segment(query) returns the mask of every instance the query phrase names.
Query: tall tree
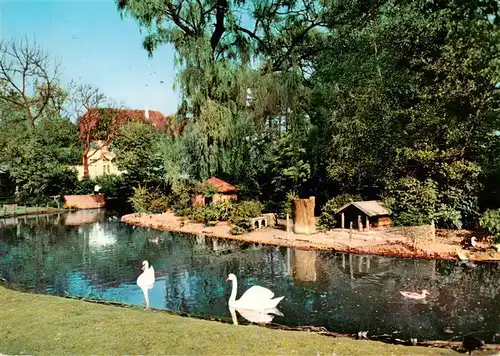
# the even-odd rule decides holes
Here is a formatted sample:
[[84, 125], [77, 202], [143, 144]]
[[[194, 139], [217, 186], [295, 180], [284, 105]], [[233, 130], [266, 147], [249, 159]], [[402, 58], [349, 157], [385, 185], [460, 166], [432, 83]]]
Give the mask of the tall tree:
[[113, 140], [110, 147], [116, 155], [114, 159], [119, 169], [126, 172], [126, 179], [131, 186], [146, 185], [161, 182], [164, 175], [163, 161], [159, 153], [159, 147], [162, 136], [150, 123], [142, 122], [129, 122], [119, 127], [116, 137]]
[[25, 112], [27, 118], [33, 127], [38, 119], [44, 116], [58, 115], [65, 99], [65, 93], [58, 84], [58, 63], [52, 60], [49, 54], [46, 52], [35, 43], [25, 39], [18, 41], [0, 41], [0, 81], [6, 88], [0, 96], [0, 100], [6, 101]]
[[117, 106], [96, 87], [88, 84], [76, 84], [72, 82], [69, 90], [71, 99], [70, 103], [66, 109], [76, 122], [82, 148], [82, 162], [84, 170], [83, 174], [84, 178], [89, 178], [89, 165], [103, 159], [99, 154], [103, 148], [109, 145], [112, 138], [117, 132], [117, 127], [119, 123], [128, 121]]
[[[158, 3], [126, 0], [117, 2], [121, 13], [136, 18], [141, 26], [146, 28], [149, 32], [144, 41], [144, 46], [151, 55], [157, 47], [164, 43], [171, 43], [176, 51], [176, 60], [179, 70], [176, 82], [183, 94], [178, 116], [190, 118], [183, 137], [187, 154], [192, 158], [192, 172], [195, 177], [203, 179], [215, 174], [232, 176], [233, 178], [255, 176], [256, 169], [248, 175], [248, 168], [253, 167], [256, 157], [251, 157], [247, 153], [256, 152], [249, 147], [251, 142], [260, 142], [265, 130], [272, 126], [281, 126], [278, 121], [286, 122], [290, 108], [298, 103], [285, 90], [296, 91], [300, 87], [288, 79], [303, 80], [299, 77], [285, 76], [290, 69], [302, 71], [298, 64], [309, 58], [298, 51], [306, 40], [312, 40], [318, 33], [317, 28], [323, 24], [320, 3], [311, 0], [258, 2], [243, 2], [216, 0], [188, 2], [180, 1], [169, 1]], [[281, 80], [283, 85], [273, 88]]]
[[387, 0], [372, 17], [372, 22], [360, 24], [358, 19], [330, 33], [331, 39], [316, 61], [313, 79], [315, 94], [314, 122], [326, 135], [322, 141], [329, 155], [322, 155], [328, 175], [342, 187], [348, 182], [348, 189], [359, 189], [364, 185], [387, 185], [393, 193], [395, 187], [408, 187], [407, 181], [413, 186], [427, 182], [437, 189], [437, 202], [434, 206], [434, 216], [441, 224], [458, 226], [462, 222], [471, 222], [478, 212], [478, 175], [481, 171], [480, 158], [489, 153], [491, 136], [499, 127], [499, 54], [498, 3], [494, 1], [462, 2], [430, 2], [414, 0], [400, 2]]
[[312, 0], [283, 1], [279, 0], [250, 2], [246, 1], [210, 0], [202, 0], [190, 2], [171, 0], [160, 2], [133, 0], [117, 0], [118, 7], [122, 14], [130, 15], [137, 19], [140, 25], [148, 29], [149, 33], [144, 40], [144, 47], [151, 53], [162, 43], [171, 43], [177, 51], [179, 61], [190, 66], [203, 66], [204, 62], [213, 62], [224, 59], [238, 60], [247, 64], [254, 54], [261, 54], [272, 60], [265, 65], [268, 70], [274, 71], [283, 70], [292, 65], [296, 51], [306, 37], [323, 24], [320, 2]]

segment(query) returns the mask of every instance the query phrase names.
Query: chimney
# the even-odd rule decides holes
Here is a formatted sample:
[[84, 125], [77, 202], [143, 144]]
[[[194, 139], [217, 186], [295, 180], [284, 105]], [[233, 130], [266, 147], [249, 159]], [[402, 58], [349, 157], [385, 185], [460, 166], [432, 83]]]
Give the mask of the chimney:
[[147, 105], [146, 104], [145, 113], [144, 111], [145, 119], [148, 120], [149, 120], [149, 110]]

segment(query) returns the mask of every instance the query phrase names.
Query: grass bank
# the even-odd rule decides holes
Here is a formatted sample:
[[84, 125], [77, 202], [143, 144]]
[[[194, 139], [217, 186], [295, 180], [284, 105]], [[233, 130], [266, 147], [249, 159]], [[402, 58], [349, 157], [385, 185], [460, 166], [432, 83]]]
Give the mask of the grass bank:
[[47, 214], [61, 212], [67, 212], [68, 210], [62, 208], [46, 207], [34, 207], [22, 206], [18, 206], [13, 209], [11, 208], [7, 209], [3, 207], [0, 207], [0, 218], [26, 215], [41, 214]]
[[165, 313], [95, 304], [77, 300], [18, 292], [0, 286], [0, 353], [15, 354], [55, 355], [68, 354], [84, 355], [89, 354], [103, 355], [118, 354], [200, 354], [206, 355], [241, 354], [268, 355], [272, 354], [321, 355], [448, 355], [456, 353], [445, 349], [391, 345], [373, 341], [358, 341], [347, 338], [333, 338], [309, 332], [276, 330], [255, 326], [239, 326], [172, 315]]

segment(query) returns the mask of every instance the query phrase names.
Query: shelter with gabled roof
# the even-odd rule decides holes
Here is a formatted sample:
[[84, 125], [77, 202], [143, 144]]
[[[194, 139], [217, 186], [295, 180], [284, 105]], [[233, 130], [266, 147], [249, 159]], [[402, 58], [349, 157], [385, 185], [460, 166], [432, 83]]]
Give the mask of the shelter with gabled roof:
[[368, 230], [371, 228], [389, 227], [392, 225], [392, 221], [389, 210], [384, 207], [381, 201], [375, 200], [365, 201], [351, 202], [344, 205], [337, 211], [336, 215], [340, 217], [340, 227], [345, 228], [350, 227], [351, 222], [353, 227], [359, 230], [363, 229]]
[[212, 186], [217, 192], [210, 196], [202, 194], [197, 194], [192, 198], [193, 206], [198, 205], [207, 205], [218, 202], [224, 201], [237, 200], [238, 198], [237, 194], [238, 192], [238, 188], [214, 176], [207, 180], [202, 183], [202, 186]]

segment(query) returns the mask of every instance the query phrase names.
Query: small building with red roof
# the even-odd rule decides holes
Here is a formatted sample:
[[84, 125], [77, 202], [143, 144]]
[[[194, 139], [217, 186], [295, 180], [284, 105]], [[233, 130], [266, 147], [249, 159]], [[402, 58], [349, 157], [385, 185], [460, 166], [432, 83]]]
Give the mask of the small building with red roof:
[[236, 200], [238, 199], [238, 188], [214, 176], [207, 180], [202, 183], [201, 186], [212, 186], [216, 192], [210, 195], [206, 194], [198, 194], [194, 195], [192, 200], [193, 206], [198, 205], [209, 205], [216, 202]]

